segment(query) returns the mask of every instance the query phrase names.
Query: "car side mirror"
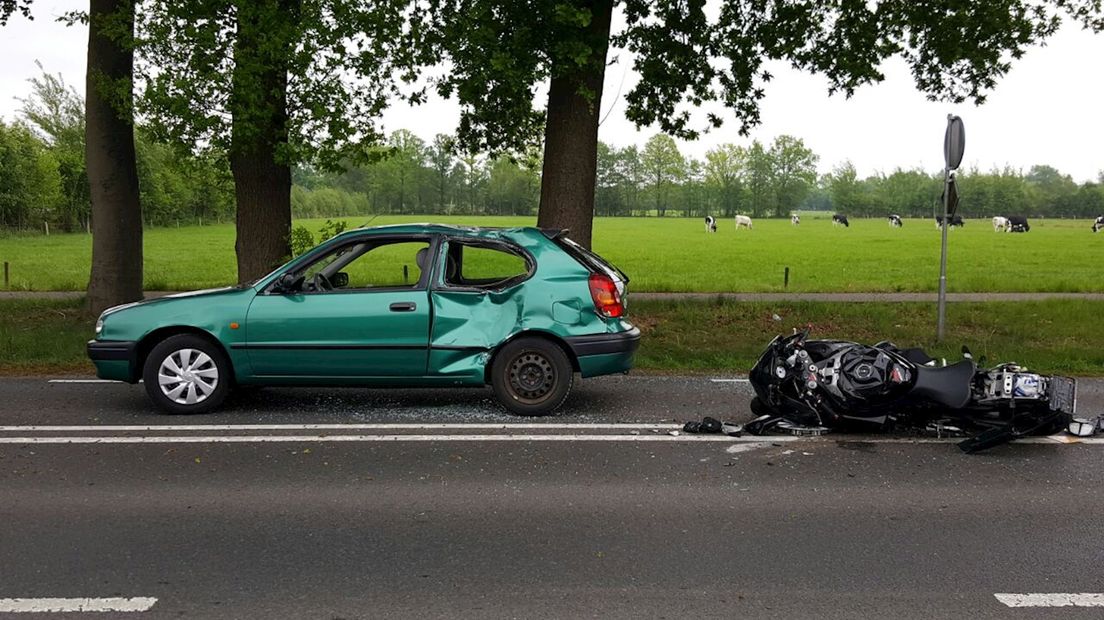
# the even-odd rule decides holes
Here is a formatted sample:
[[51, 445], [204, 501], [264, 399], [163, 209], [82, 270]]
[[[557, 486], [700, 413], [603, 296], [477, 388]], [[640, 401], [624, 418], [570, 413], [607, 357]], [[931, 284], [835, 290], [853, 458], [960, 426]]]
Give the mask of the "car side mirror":
[[285, 294], [297, 292], [301, 288], [303, 281], [303, 277], [295, 275], [291, 273], [285, 273], [278, 277], [273, 286], [274, 292]]
[[330, 281], [334, 289], [335, 288], [343, 288], [348, 286], [349, 282], [349, 276], [347, 272], [339, 272], [332, 275]]

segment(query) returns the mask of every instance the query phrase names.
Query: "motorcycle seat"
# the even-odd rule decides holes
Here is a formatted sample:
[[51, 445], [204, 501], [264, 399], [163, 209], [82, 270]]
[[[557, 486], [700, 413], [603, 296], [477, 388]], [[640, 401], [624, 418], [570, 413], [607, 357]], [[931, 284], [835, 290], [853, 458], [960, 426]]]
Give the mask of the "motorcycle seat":
[[932, 367], [920, 366], [916, 367], [916, 381], [909, 396], [919, 399], [926, 400], [954, 409], [962, 408], [969, 402], [971, 395], [971, 383], [976, 370], [975, 361], [967, 359], [946, 367]]

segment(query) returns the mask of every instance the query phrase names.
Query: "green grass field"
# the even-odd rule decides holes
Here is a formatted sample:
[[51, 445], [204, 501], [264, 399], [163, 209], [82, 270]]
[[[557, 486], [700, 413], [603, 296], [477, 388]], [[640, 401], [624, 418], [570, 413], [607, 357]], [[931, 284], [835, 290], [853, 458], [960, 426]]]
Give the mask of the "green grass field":
[[[926, 346], [934, 355], [959, 360], [959, 346], [966, 343], [977, 356], [987, 355], [990, 362], [1015, 361], [1042, 372], [1081, 375], [1104, 375], [1104, 333], [1090, 328], [1104, 311], [1104, 302], [1076, 300], [998, 303], [956, 303], [948, 305], [948, 329], [944, 345], [934, 345], [934, 304], [906, 303], [740, 303], [721, 301], [694, 302], [637, 300], [630, 305], [629, 318], [642, 328], [643, 336], [635, 367], [640, 371], [663, 373], [746, 373], [773, 335], [811, 324], [813, 337], [848, 339], [871, 343], [887, 338], [903, 346]], [[92, 337], [94, 318], [81, 309], [81, 300], [0, 300], [0, 375], [91, 373], [92, 368], [85, 355], [85, 342]]]
[[[833, 227], [827, 219], [804, 218], [801, 227], [792, 227], [788, 220], [756, 220], [754, 230], [735, 231], [732, 219], [721, 220], [718, 234], [707, 235], [698, 218], [598, 218], [595, 222], [595, 249], [631, 275], [633, 291], [754, 292], [927, 292], [937, 290], [940, 235], [931, 220], [906, 220], [903, 229], [890, 229], [884, 219], [852, 219], [850, 228]], [[1092, 235], [1088, 220], [1034, 220], [1029, 234], [994, 233], [987, 220], [973, 220], [950, 233], [948, 289], [953, 292], [1082, 292], [1102, 290], [1098, 268], [1104, 255], [1104, 234]], [[184, 290], [229, 284], [236, 278], [233, 225], [150, 229], [145, 232], [145, 282], [147, 290]], [[0, 237], [0, 260], [11, 263], [11, 290], [83, 290], [87, 282], [92, 238], [84, 234]], [[474, 225], [533, 225], [535, 217], [382, 216], [372, 220], [372, 225], [424, 221]], [[317, 231], [324, 220], [298, 221]], [[789, 288], [783, 289], [784, 268], [790, 267]], [[350, 226], [362, 225], [362, 220], [349, 219]]]

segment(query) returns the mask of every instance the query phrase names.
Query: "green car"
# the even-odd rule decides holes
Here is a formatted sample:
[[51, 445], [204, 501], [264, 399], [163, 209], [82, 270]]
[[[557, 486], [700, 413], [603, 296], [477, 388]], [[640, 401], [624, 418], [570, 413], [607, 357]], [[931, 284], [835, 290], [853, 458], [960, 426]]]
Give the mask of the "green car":
[[626, 276], [599, 256], [568, 239], [564, 231], [533, 228], [473, 228], [428, 224], [412, 224], [357, 229], [339, 235], [248, 285], [180, 294], [110, 308], [101, 315], [87, 350], [100, 378], [136, 383], [143, 379], [148, 396], [161, 408], [172, 413], [202, 413], [216, 408], [234, 385], [391, 386], [490, 386], [505, 408], [519, 415], [543, 415], [554, 411], [568, 396], [576, 372], [585, 377], [629, 371], [641, 332], [625, 319]]

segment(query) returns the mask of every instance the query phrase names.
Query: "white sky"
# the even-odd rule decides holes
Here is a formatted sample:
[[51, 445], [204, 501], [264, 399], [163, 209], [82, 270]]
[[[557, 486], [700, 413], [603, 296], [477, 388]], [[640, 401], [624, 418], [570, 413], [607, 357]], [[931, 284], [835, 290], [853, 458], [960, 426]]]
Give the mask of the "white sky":
[[[942, 168], [942, 138], [948, 112], [962, 116], [967, 138], [964, 166], [1028, 168], [1037, 162], [1052, 165], [1080, 182], [1095, 179], [1104, 168], [1104, 43], [1104, 35], [1095, 35], [1068, 24], [1044, 46], [1032, 49], [1014, 65], [983, 106], [930, 103], [915, 88], [903, 62], [891, 61], [884, 69], [886, 81], [860, 89], [852, 99], [828, 97], [826, 80], [781, 66], [772, 68], [775, 78], [767, 87], [762, 105], [762, 123], [743, 139], [731, 114], [723, 114], [727, 124], [693, 143], [679, 142], [682, 153], [700, 158], [711, 146], [726, 142], [748, 144], [752, 138], [768, 143], [782, 133], [801, 137], [821, 158], [819, 169], [823, 172], [850, 158], [861, 175], [919, 166], [931, 171]], [[0, 118], [14, 120], [21, 104], [14, 98], [27, 95], [27, 79], [38, 74], [35, 59], [83, 92], [87, 30], [81, 26], [67, 27], [53, 21], [63, 11], [86, 6], [86, 2], [38, 0], [33, 6], [37, 18], [31, 23], [16, 15], [0, 32]], [[602, 112], [610, 114], [600, 129], [600, 139], [614, 145], [643, 144], [657, 129], [638, 130], [623, 117], [624, 100], [613, 98], [619, 87], [626, 93], [636, 80], [624, 51], [615, 51], [621, 60], [608, 68]], [[421, 107], [396, 106], [383, 115], [387, 131], [406, 127], [428, 141], [437, 133], [451, 133], [456, 127], [459, 112], [457, 104], [434, 97]]]

